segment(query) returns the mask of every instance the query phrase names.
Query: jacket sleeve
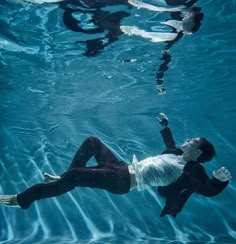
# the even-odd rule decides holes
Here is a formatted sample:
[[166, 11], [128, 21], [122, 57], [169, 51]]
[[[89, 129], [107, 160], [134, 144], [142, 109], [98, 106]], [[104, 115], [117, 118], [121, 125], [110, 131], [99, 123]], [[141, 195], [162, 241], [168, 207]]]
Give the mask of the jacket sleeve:
[[195, 165], [187, 164], [182, 175], [177, 179], [177, 181], [167, 186], [158, 186], [158, 192], [162, 197], [166, 198], [165, 206], [162, 211], [161, 216], [167, 215], [171, 215], [175, 218], [180, 211], [181, 211], [188, 199], [193, 193], [197, 193], [208, 197], [212, 197], [222, 192], [224, 188], [228, 185], [229, 181], [222, 182], [213, 177], [210, 179], [207, 175], [203, 166], [199, 164]]
[[172, 133], [169, 127], [165, 127], [164, 129], [160, 131], [161, 134], [166, 147], [166, 149], [171, 149], [176, 148], [175, 142], [173, 138]]
[[228, 185], [229, 181], [223, 182], [222, 182], [217, 179], [213, 177], [213, 178], [207, 180], [204, 184], [200, 184], [195, 192], [208, 197], [212, 197], [217, 195], [222, 192], [227, 185]]
[[212, 197], [217, 195], [224, 190], [224, 188], [228, 185], [229, 181], [227, 181], [223, 182], [215, 178], [216, 177], [209, 178], [204, 169], [203, 166], [202, 166], [195, 168], [196, 167], [193, 168], [194, 172], [191, 172], [190, 179], [191, 177], [191, 184], [195, 192], [202, 195], [209, 197]]

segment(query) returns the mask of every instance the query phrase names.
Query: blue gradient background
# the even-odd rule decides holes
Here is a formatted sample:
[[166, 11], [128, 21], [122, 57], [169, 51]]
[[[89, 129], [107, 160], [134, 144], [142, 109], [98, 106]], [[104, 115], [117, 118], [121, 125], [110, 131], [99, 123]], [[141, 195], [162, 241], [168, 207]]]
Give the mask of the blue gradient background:
[[[235, 130], [236, 118], [236, 86], [235, 81], [236, 57], [236, 0], [226, 1], [202, 0], [197, 3], [205, 14], [200, 30], [192, 35], [185, 36], [171, 49], [172, 59], [165, 77], [164, 87], [167, 91], [166, 95], [159, 95], [156, 90], [155, 73], [160, 61], [162, 49], [165, 44], [158, 44], [139, 37], [122, 35], [119, 40], [106, 47], [104, 52], [94, 57], [83, 56], [85, 45], [76, 43], [79, 33], [72, 32], [65, 27], [61, 19], [62, 11], [57, 4], [32, 5], [18, 1], [3, 0], [0, 4], [0, 18], [1, 22], [0, 37], [0, 184], [0, 194], [13, 194], [43, 180], [42, 173], [46, 171], [50, 173], [61, 174], [68, 166], [77, 148], [88, 135], [96, 135], [117, 153], [121, 159], [130, 162], [134, 153], [140, 159], [160, 153], [164, 148], [159, 132], [159, 126], [155, 119], [159, 112], [165, 112], [168, 116], [177, 144], [182, 143], [184, 139], [203, 135], [213, 142], [217, 150], [218, 157], [205, 166], [208, 173], [224, 165], [232, 172], [233, 180], [223, 193], [213, 198], [193, 195], [177, 218], [159, 216], [164, 202], [156, 193], [155, 188], [142, 192], [134, 191], [126, 195], [118, 196], [100, 190], [81, 188], [59, 197], [40, 201], [34, 204], [27, 211], [0, 206], [0, 243], [177, 243], [236, 243], [236, 218], [235, 207], [236, 201], [235, 182], [236, 134]], [[156, 13], [145, 10], [132, 9], [130, 16], [122, 20], [123, 25], [139, 24], [143, 27], [159, 25], [155, 20]], [[125, 59], [137, 59], [136, 62], [124, 63]]]

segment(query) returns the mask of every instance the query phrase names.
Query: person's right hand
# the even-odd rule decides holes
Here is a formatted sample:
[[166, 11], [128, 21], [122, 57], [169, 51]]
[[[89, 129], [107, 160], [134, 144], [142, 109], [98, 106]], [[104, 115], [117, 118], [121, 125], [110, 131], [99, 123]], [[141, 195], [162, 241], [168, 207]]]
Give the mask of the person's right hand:
[[156, 117], [156, 118], [162, 127], [164, 127], [164, 128], [168, 126], [168, 118], [165, 114], [161, 112], [160, 114], [160, 118], [158, 117]]

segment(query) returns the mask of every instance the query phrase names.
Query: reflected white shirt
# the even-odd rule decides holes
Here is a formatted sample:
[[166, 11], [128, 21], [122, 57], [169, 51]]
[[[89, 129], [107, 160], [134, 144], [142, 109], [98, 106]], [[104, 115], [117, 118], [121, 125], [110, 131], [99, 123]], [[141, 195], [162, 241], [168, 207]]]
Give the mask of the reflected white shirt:
[[185, 165], [187, 161], [184, 161], [182, 156], [171, 154], [164, 154], [153, 157], [149, 157], [145, 159], [138, 162], [138, 161], [134, 154], [132, 165], [129, 165], [129, 170], [134, 172], [136, 178], [138, 191], [144, 190], [149, 186], [165, 186], [170, 184], [177, 180], [182, 173]]

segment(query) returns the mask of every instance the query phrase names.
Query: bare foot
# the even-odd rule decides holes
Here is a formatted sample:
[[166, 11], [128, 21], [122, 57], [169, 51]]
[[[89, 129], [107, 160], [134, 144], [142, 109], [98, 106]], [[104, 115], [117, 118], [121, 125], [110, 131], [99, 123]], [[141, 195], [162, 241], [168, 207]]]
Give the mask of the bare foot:
[[46, 172], [44, 174], [44, 182], [47, 183], [54, 182], [60, 179], [62, 178], [59, 176], [55, 176], [51, 175]]
[[17, 200], [17, 195], [0, 195], [0, 204], [3, 204], [9, 207], [20, 207]]

